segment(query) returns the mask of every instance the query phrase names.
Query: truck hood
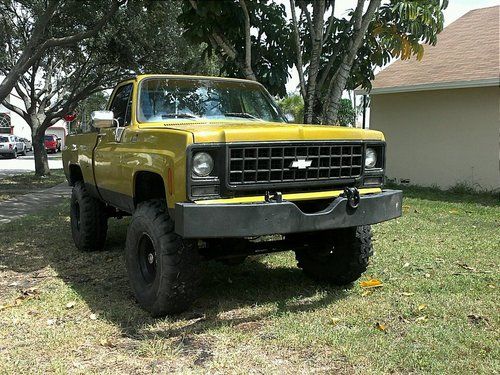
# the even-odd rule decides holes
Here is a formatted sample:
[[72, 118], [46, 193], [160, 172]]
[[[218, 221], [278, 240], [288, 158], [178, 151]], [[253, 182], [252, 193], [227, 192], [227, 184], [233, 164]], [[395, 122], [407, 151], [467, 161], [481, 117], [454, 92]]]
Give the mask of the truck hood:
[[245, 121], [210, 121], [196, 122], [187, 120], [173, 123], [159, 123], [141, 124], [140, 129], [170, 129], [192, 133], [194, 143], [218, 143], [229, 142], [260, 141], [278, 141], [327, 140], [337, 139], [348, 140], [385, 140], [383, 135], [380, 131], [366, 130], [346, 127], [322, 125], [312, 125], [281, 123]]

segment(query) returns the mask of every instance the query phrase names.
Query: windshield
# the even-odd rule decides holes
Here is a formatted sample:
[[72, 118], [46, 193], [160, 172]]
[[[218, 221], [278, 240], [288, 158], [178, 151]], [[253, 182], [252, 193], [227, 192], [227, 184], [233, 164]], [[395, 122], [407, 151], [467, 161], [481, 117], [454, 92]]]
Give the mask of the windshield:
[[53, 136], [46, 136], [48, 135], [44, 136], [45, 141], [51, 141], [55, 140], [53, 138]]
[[286, 122], [284, 116], [265, 90], [258, 85], [252, 83], [229, 81], [221, 81], [198, 79], [177, 79], [155, 78], [144, 80], [141, 84], [139, 92], [138, 117], [139, 122], [160, 122], [179, 119], [228, 119], [241, 118], [253, 121]]
[[8, 137], [0, 137], [0, 142], [9, 142], [9, 141]]

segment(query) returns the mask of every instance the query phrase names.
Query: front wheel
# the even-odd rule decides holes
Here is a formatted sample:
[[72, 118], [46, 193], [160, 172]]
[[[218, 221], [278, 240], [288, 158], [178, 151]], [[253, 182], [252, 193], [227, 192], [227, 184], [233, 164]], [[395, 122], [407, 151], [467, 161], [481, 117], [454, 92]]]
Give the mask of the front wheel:
[[102, 202], [90, 195], [82, 181], [78, 181], [74, 186], [72, 192], [70, 210], [70, 215], [73, 240], [77, 248], [82, 251], [102, 250], [106, 239], [108, 219], [105, 206]]
[[198, 288], [201, 279], [200, 272], [200, 256], [195, 242], [182, 239], [174, 230], [174, 221], [169, 217], [164, 200], [150, 200], [140, 204], [134, 213], [127, 232], [126, 249], [126, 262], [130, 283], [139, 305], [154, 317], [158, 317], [182, 312], [188, 309], [197, 296]]
[[366, 271], [369, 262], [369, 258], [373, 253], [371, 226], [359, 226], [310, 234], [306, 237], [307, 248], [296, 251], [296, 258], [299, 266], [308, 276], [337, 285], [345, 285], [355, 281]]

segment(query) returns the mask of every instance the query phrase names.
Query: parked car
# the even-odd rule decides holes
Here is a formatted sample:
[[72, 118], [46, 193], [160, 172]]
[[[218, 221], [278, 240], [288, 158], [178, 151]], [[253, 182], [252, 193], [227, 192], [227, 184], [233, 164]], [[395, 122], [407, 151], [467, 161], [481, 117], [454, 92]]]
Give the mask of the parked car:
[[289, 124], [266, 89], [256, 82], [237, 79], [159, 75], [144, 75], [117, 84], [106, 111], [93, 112], [91, 116], [94, 132], [67, 136], [63, 158], [64, 172], [73, 189], [70, 208], [71, 230], [75, 246], [83, 251], [99, 250], [104, 246], [110, 217], [132, 216], [126, 237], [125, 256], [131, 287], [139, 304], [154, 316], [183, 312], [196, 297], [206, 258], [234, 264], [243, 261], [247, 256], [268, 252], [294, 250], [299, 266], [309, 276], [337, 285], [346, 285], [358, 279], [366, 269], [373, 251], [370, 225], [399, 217], [402, 212], [402, 191], [383, 189], [386, 145], [383, 134], [378, 131], [323, 125]]
[[25, 144], [25, 148], [27, 152], [29, 152], [33, 151], [33, 149], [32, 142], [28, 139], [24, 138], [20, 138], [21, 141]]
[[45, 135], [44, 140], [44, 145], [46, 150], [55, 153], [59, 152], [61, 149], [61, 139], [59, 138], [54, 134], [48, 134], [50, 135]]
[[26, 155], [26, 147], [24, 143], [17, 136], [11, 135], [0, 135], [0, 155], [9, 157], [16, 158], [20, 155]]

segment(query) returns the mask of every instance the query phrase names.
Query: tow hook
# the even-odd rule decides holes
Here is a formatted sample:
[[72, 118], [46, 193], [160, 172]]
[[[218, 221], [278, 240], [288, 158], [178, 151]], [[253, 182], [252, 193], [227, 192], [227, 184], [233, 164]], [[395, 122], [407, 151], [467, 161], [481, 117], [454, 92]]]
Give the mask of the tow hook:
[[282, 203], [283, 201], [282, 193], [280, 192], [276, 192], [271, 194], [269, 191], [266, 191], [265, 194], [265, 201], [269, 203]]
[[344, 195], [347, 199], [347, 203], [350, 208], [355, 209], [359, 206], [360, 201], [360, 197], [358, 189], [355, 187], [346, 187], [344, 190], [343, 197]]

